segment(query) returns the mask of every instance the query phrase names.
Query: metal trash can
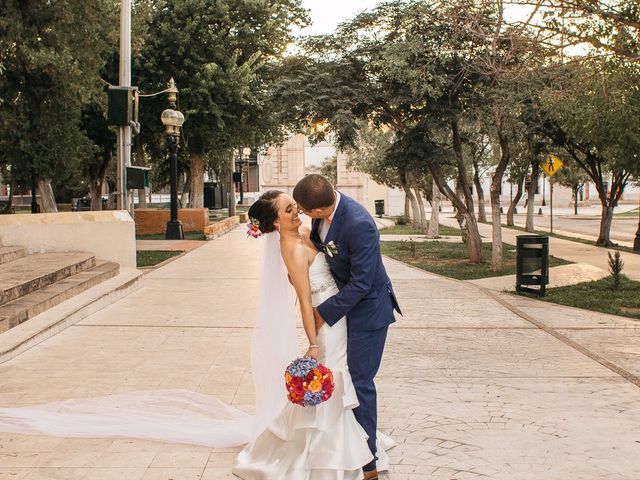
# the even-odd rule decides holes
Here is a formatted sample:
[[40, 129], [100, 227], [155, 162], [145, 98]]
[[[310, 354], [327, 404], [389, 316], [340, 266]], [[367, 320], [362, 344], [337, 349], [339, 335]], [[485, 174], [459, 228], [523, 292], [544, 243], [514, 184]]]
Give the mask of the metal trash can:
[[[517, 267], [516, 276], [516, 291], [534, 293], [544, 297], [546, 293], [546, 287], [549, 283], [549, 237], [536, 235], [519, 235], [517, 239], [516, 262]], [[540, 287], [538, 289], [528, 288], [532, 286]]]
[[382, 217], [384, 215], [385, 211], [384, 212], [385, 209], [384, 200], [376, 200], [374, 201], [375, 207], [375, 213], [378, 217]]

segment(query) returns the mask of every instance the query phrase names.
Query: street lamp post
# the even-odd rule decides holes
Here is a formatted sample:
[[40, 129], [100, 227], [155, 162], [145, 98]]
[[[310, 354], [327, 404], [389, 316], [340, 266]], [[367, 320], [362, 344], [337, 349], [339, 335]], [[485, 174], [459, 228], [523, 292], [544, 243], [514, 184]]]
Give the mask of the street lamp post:
[[31, 213], [34, 214], [40, 213], [38, 211], [38, 205], [36, 195], [37, 190], [37, 186], [36, 175], [35, 170], [32, 170], [31, 175], [31, 194], [32, 198], [31, 203]]
[[182, 225], [178, 218], [177, 179], [177, 153], [179, 146], [179, 142], [181, 126], [184, 122], [184, 116], [177, 108], [176, 104], [178, 91], [172, 78], [169, 83], [167, 88], [169, 103], [169, 108], [163, 111], [161, 115], [161, 120], [165, 128], [165, 133], [170, 156], [170, 176], [171, 206], [170, 219], [167, 225], [165, 238], [168, 240], [180, 240], [184, 238]]
[[248, 162], [251, 153], [251, 149], [247, 147], [244, 147], [241, 154], [240, 169], [240, 199], [238, 205], [243, 205], [244, 184], [243, 180], [244, 166], [245, 162]]

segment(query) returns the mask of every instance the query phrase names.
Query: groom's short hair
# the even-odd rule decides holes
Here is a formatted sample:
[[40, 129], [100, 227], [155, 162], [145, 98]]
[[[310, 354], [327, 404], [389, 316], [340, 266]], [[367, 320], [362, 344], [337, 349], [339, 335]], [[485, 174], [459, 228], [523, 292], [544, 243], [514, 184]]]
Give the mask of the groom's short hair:
[[293, 193], [294, 200], [305, 210], [313, 210], [319, 208], [324, 208], [333, 205], [336, 199], [335, 191], [333, 185], [324, 176], [317, 174], [309, 174], [299, 181], [294, 188]]

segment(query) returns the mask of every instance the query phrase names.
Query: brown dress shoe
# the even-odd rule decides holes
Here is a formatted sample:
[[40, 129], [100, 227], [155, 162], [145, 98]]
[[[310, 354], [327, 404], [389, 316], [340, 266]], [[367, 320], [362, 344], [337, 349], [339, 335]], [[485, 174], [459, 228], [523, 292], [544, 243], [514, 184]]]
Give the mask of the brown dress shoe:
[[378, 474], [377, 470], [374, 470], [370, 471], [364, 471], [364, 480], [378, 480]]

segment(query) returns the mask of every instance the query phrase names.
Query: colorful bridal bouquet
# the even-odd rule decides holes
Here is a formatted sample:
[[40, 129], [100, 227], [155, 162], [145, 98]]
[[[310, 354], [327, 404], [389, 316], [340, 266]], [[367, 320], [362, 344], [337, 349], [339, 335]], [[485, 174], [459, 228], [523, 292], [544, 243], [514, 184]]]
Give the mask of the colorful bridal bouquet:
[[309, 357], [303, 357], [294, 360], [287, 368], [285, 372], [285, 383], [288, 394], [289, 401], [297, 405], [304, 406], [315, 406], [329, 399], [334, 391], [334, 382], [333, 375], [330, 369]]

